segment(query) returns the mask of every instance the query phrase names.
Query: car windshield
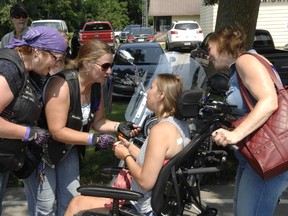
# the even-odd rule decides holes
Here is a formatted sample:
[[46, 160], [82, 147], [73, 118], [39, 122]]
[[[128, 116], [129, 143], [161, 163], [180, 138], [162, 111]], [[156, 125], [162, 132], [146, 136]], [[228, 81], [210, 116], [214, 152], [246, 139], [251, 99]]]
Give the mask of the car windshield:
[[[154, 64], [155, 65], [158, 63], [159, 59], [159, 58], [163, 52], [160, 48], [154, 47], [147, 47], [143, 48], [135, 47], [128, 47], [130, 48], [125, 49], [127, 48], [122, 49], [128, 51], [132, 56], [134, 59], [134, 64], [139, 65], [147, 64], [148, 65]], [[119, 56], [117, 51], [114, 62], [114, 64], [119, 65], [130, 65], [130, 63], [122, 60]]]
[[130, 33], [134, 35], [139, 34], [147, 34], [152, 35], [152, 30], [149, 28], [145, 28], [141, 27], [139, 28], [132, 28], [130, 32]]
[[132, 29], [130, 28], [139, 27], [139, 25], [138, 25], [134, 25], [136, 26], [126, 26], [123, 31], [126, 31], [128, 32]]
[[108, 25], [110, 24], [102, 23], [92, 23], [94, 24], [90, 24], [86, 25], [86, 26], [85, 30], [87, 31], [102, 30], [111, 30], [110, 26]]
[[55, 22], [36, 22], [32, 24], [34, 26], [32, 27], [42, 26], [46, 26], [59, 30], [61, 29], [60, 24], [61, 23]]
[[180, 23], [175, 25], [175, 29], [182, 30], [189, 30], [198, 29], [199, 27], [197, 23]]

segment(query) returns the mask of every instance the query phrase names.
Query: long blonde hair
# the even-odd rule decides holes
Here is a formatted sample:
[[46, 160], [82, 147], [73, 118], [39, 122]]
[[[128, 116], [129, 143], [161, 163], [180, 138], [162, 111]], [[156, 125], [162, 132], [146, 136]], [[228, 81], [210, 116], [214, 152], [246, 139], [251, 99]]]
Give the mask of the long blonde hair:
[[84, 43], [80, 48], [77, 56], [74, 60], [70, 60], [66, 66], [65, 68], [70, 69], [81, 69], [83, 66], [83, 62], [86, 61], [90, 62], [91, 61], [95, 61], [102, 57], [103, 55], [108, 54], [113, 54], [113, 52], [112, 50], [107, 43], [104, 42], [99, 40], [92, 40]]

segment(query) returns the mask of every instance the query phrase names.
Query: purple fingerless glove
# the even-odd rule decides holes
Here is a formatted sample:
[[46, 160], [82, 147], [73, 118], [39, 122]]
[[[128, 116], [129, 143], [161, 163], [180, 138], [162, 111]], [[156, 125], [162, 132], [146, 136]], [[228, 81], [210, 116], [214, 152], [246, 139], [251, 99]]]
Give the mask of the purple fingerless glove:
[[106, 149], [112, 146], [115, 141], [116, 140], [114, 136], [107, 134], [102, 134], [99, 136], [99, 140], [97, 144], [96, 143], [96, 147], [97, 145], [102, 149]]
[[[105, 149], [110, 148], [112, 146], [116, 139], [115, 137], [109, 134], [102, 134], [98, 135], [97, 133], [90, 133], [88, 136], [88, 145], [97, 147], [96, 148], [96, 150]], [[97, 136], [99, 139], [98, 143], [97, 141]]]
[[24, 139], [22, 140], [26, 142], [28, 141], [38, 146], [42, 146], [46, 144], [48, 141], [50, 137], [50, 133], [46, 130], [38, 127], [26, 127], [26, 133]]

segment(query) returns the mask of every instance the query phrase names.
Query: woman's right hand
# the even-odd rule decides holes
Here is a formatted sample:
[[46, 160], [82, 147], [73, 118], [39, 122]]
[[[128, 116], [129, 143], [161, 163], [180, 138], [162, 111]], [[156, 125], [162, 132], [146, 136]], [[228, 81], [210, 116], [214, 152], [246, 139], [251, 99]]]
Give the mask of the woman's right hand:
[[236, 144], [243, 139], [239, 136], [237, 130], [230, 131], [222, 128], [221, 128], [215, 131], [211, 134], [212, 138], [212, 141], [216, 143], [218, 146], [222, 146], [224, 147], [228, 145], [235, 144]]

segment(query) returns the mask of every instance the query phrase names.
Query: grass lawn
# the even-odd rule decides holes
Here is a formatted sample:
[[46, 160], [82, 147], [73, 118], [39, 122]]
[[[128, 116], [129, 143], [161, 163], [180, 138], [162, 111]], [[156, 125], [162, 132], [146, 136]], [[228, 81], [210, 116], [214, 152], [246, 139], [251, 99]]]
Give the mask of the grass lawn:
[[[110, 179], [104, 176], [101, 176], [100, 172], [103, 167], [107, 167], [118, 166], [119, 161], [114, 155], [111, 149], [96, 151], [95, 153], [94, 146], [86, 149], [86, 154], [84, 159], [81, 163], [80, 172], [81, 184], [108, 183]], [[125, 99], [113, 99], [112, 108], [112, 112], [109, 114], [107, 114], [107, 118], [112, 120], [119, 121], [125, 121], [125, 111], [127, 107], [129, 100]]]

